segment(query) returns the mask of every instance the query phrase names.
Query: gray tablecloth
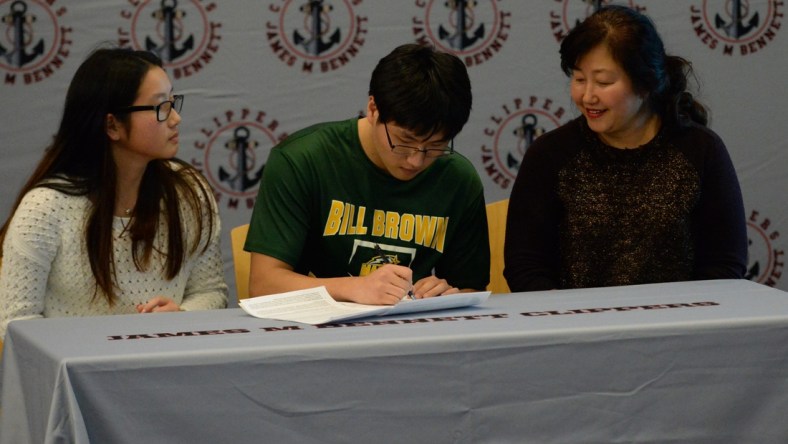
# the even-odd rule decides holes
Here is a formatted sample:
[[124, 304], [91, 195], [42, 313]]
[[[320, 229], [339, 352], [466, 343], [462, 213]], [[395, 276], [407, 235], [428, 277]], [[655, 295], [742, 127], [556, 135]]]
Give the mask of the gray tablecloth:
[[0, 417], [1, 443], [76, 442], [110, 443], [375, 442], [533, 442], [546, 443], [641, 442], [788, 443], [788, 293], [746, 281], [709, 281], [611, 288], [494, 295], [482, 307], [361, 320], [345, 324], [319, 326], [255, 319], [236, 309], [203, 312], [16, 321], [10, 324], [2, 362], [2, 413]]

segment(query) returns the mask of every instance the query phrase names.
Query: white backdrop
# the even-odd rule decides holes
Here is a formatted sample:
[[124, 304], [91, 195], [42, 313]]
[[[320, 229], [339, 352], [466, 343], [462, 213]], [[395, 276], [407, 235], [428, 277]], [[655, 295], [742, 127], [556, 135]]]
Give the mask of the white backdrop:
[[[160, 52], [178, 93], [185, 93], [179, 157], [200, 167], [215, 188], [223, 219], [226, 274], [234, 293], [229, 228], [248, 222], [260, 174], [272, 146], [291, 132], [318, 121], [343, 119], [361, 113], [366, 103], [369, 76], [377, 60], [401, 43], [425, 42], [455, 53], [467, 63], [474, 88], [474, 107], [468, 124], [455, 141], [455, 147], [475, 163], [485, 185], [487, 202], [507, 198], [523, 151], [531, 139], [577, 116], [568, 95], [567, 80], [559, 70], [558, 45], [564, 34], [593, 10], [590, 0], [491, 0], [461, 1], [431, 0], [178, 0], [0, 0], [0, 157], [0, 217], [6, 218], [15, 196], [57, 128], [67, 86], [76, 68], [94, 46], [107, 42]], [[785, 192], [788, 187], [788, 144], [778, 106], [788, 104], [788, 38], [784, 0], [639, 0], [615, 1], [642, 9], [654, 19], [671, 53], [693, 60], [699, 79], [698, 97], [711, 108], [711, 126], [728, 145], [742, 185], [749, 232], [751, 280], [788, 290], [788, 278], [782, 278], [788, 234], [788, 215]]]

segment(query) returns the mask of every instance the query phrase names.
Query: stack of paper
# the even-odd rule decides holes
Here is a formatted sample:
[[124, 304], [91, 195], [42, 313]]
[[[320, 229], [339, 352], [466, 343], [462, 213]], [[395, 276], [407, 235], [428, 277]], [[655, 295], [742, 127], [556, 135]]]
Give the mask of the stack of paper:
[[405, 299], [393, 306], [370, 305], [335, 301], [323, 286], [273, 295], [262, 296], [245, 299], [239, 302], [240, 307], [249, 314], [255, 317], [305, 323], [315, 325], [364, 317], [401, 314], [464, 307], [478, 305], [484, 302], [490, 295], [489, 291], [469, 293], [462, 293], [415, 300]]

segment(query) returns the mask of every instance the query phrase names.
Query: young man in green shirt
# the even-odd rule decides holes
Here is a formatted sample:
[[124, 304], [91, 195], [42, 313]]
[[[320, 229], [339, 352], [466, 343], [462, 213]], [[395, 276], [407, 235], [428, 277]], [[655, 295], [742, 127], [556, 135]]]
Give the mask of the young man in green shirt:
[[258, 296], [324, 285], [335, 300], [372, 304], [394, 304], [410, 293], [418, 299], [459, 292], [484, 290], [489, 280], [489, 248], [483, 187], [475, 168], [467, 159], [453, 150], [453, 140], [468, 120], [473, 98], [466, 68], [457, 57], [422, 45], [410, 44], [400, 46], [380, 61], [372, 73], [365, 117], [319, 124], [296, 132], [273, 149], [266, 164], [244, 249], [251, 252], [250, 295]]

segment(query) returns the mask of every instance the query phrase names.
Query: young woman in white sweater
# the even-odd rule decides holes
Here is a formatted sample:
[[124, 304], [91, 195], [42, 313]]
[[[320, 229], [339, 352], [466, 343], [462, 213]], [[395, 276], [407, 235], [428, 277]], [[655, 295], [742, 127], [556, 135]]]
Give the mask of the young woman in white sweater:
[[175, 158], [179, 145], [178, 128], [183, 97], [173, 94], [171, 83], [159, 57], [144, 51], [105, 48], [94, 51], [78, 68], [68, 90], [60, 128], [29, 180], [23, 187], [9, 217], [0, 230], [0, 337], [4, 337], [9, 321], [42, 317], [98, 315], [225, 308], [227, 295], [219, 243], [220, 221], [211, 188], [195, 168]]

